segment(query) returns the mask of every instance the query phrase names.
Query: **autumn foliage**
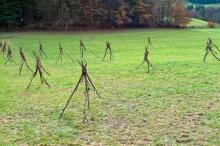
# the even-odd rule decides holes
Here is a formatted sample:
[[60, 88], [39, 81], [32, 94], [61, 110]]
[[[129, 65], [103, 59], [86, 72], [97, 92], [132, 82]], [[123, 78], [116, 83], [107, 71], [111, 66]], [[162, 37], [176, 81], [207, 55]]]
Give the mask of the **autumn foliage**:
[[189, 17], [188, 13], [185, 8], [184, 2], [181, 0], [64, 0], [37, 0], [19, 0], [21, 1], [14, 0], [10, 0], [15, 2], [11, 6], [9, 0], [3, 0], [5, 1], [0, 1], [0, 25], [11, 26], [23, 26], [37, 28], [63, 28], [67, 30], [76, 27], [144, 27], [150, 27], [148, 26], [157, 27], [185, 27], [189, 21]]
[[210, 28], [214, 28], [215, 27], [215, 23], [211, 21], [208, 22], [208, 27]]

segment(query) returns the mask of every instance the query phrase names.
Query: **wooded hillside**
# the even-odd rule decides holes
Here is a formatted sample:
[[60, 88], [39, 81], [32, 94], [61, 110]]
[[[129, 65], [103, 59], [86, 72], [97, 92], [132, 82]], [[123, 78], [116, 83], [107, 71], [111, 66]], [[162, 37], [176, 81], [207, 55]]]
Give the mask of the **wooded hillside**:
[[190, 2], [200, 4], [207, 4], [216, 3], [220, 3], [220, 0], [187, 0]]
[[179, 0], [111, 0], [0, 0], [0, 26], [6, 26], [10, 29], [16, 27], [43, 28], [53, 28], [70, 29], [74, 27], [119, 27], [147, 27], [151, 26], [156, 27], [181, 27], [186, 25], [189, 21], [188, 14], [185, 9], [183, 1]]
[[220, 3], [220, 0], [189, 0], [193, 3], [189, 3], [188, 6], [188, 10], [190, 13], [192, 17], [200, 19], [207, 21], [218, 23], [220, 23], [220, 8], [218, 4], [214, 4], [218, 2]]

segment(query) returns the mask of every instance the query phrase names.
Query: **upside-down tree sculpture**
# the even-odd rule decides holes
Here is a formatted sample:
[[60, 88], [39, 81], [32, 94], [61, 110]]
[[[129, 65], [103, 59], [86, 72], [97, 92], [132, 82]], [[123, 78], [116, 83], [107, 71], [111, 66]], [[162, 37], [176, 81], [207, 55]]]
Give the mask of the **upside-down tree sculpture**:
[[81, 58], [83, 58], [86, 51], [87, 51], [93, 55], [97, 57], [98, 57], [97, 54], [90, 50], [86, 48], [82, 40], [80, 40], [80, 50]]
[[1, 48], [0, 53], [1, 51], [4, 59], [4, 57], [7, 51], [7, 42], [5, 41], [3, 42], [2, 40], [1, 45], [0, 50]]
[[41, 43], [40, 41], [39, 44], [39, 48], [38, 53], [40, 56], [40, 58], [43, 54], [46, 58], [47, 57], [46, 52], [45, 52], [42, 44]]
[[153, 66], [150, 61], [149, 58], [149, 52], [150, 54], [149, 50], [152, 46], [152, 43], [150, 38], [148, 38], [148, 44], [146, 48], [145, 49], [144, 58], [142, 62], [136, 69], [138, 69], [145, 63], [147, 63], [148, 69], [148, 74], [150, 71], [150, 67], [154, 67]]
[[17, 64], [13, 58], [13, 54], [11, 49], [8, 45], [8, 50], [5, 63], [6, 64], [10, 61], [15, 63], [16, 64]]
[[87, 71], [87, 63], [86, 63], [82, 61], [78, 61], [79, 65], [80, 63], [81, 69], [81, 75], [78, 82], [77, 83], [72, 93], [67, 101], [66, 105], [64, 107], [60, 115], [60, 117], [61, 119], [63, 115], [71, 100], [73, 96], [76, 92], [80, 84], [84, 82], [85, 86], [84, 96], [85, 96], [84, 102], [83, 117], [83, 121], [84, 123], [89, 121], [87, 117], [86, 109], [89, 109], [90, 105], [90, 97], [89, 93], [90, 91], [94, 91], [98, 96], [99, 98], [100, 96], [90, 77]]
[[218, 55], [219, 52], [220, 54], [220, 51], [218, 47], [216, 47], [218, 46], [214, 44], [211, 38], [208, 38], [207, 47], [206, 45], [205, 52], [206, 50], [204, 57], [203, 56], [203, 61], [205, 64], [208, 54], [211, 53], [214, 57], [214, 58], [218, 60], [219, 62], [220, 60], [220, 58], [216, 55]]
[[33, 72], [33, 71], [30, 67], [27, 62], [26, 57], [23, 51], [22, 47], [19, 48], [19, 52], [21, 59], [21, 63], [19, 71], [19, 75], [20, 75], [23, 67], [23, 65], [25, 65], [29, 71]]
[[113, 56], [112, 51], [111, 45], [109, 41], [108, 42], [107, 40], [106, 45], [105, 53], [102, 60], [103, 62], [107, 54], [107, 52], [109, 52], [110, 60], [111, 60]]
[[84, 51], [85, 53], [87, 49], [86, 48], [82, 40], [80, 40], [80, 48], [81, 58], [85, 57], [84, 56]]
[[59, 48], [59, 55], [57, 60], [56, 63], [56, 65], [59, 61], [59, 59], [61, 64], [63, 60], [64, 50], [60, 43], [58, 44], [59, 46], [58, 50]]
[[34, 78], [36, 77], [37, 73], [39, 73], [40, 79], [41, 80], [41, 84], [45, 83], [49, 88], [51, 86], [49, 84], [44, 77], [43, 73], [45, 73], [49, 75], [50, 75], [45, 69], [42, 65], [41, 62], [40, 57], [35, 53], [37, 52], [33, 52], [34, 56], [35, 56], [36, 60], [35, 70], [32, 76], [29, 84], [28, 85], [26, 90], [28, 90]]

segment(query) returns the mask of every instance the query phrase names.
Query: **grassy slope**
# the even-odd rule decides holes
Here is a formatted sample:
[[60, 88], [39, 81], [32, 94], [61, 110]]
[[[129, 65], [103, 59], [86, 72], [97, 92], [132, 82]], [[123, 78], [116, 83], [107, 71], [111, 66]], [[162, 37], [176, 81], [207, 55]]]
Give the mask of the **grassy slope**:
[[[219, 47], [220, 29], [168, 30], [164, 29], [148, 30], [140, 29], [138, 30], [132, 30], [116, 32], [51, 33], [11, 33], [1, 34], [1, 37], [12, 37], [9, 41], [11, 46], [16, 53], [16, 60], [19, 61], [18, 54], [16, 48], [23, 46], [28, 58], [29, 63], [34, 67], [34, 58], [31, 51], [37, 48], [38, 41], [41, 40], [48, 54], [48, 59], [43, 59], [43, 65], [52, 75], [46, 77], [53, 87], [49, 89], [45, 86], [40, 86], [39, 78], [35, 79], [29, 91], [25, 93], [25, 89], [30, 78], [31, 74], [26, 71], [23, 72], [22, 76], [18, 76], [18, 66], [13, 64], [7, 65], [0, 64], [0, 144], [4, 145], [8, 144], [15, 145], [23, 144], [34, 145], [39, 144], [50, 145], [54, 144], [58, 145], [71, 144], [108, 144], [112, 145], [123, 144], [167, 144], [216, 145], [220, 144], [219, 138], [220, 134], [220, 93], [220, 64], [209, 55], [207, 64], [202, 64], [202, 58], [204, 54], [204, 47], [206, 43], [207, 37], [212, 37], [214, 41]], [[63, 65], [55, 65], [58, 51], [57, 46], [58, 41], [62, 42], [65, 51], [71, 54], [75, 60], [79, 57], [79, 41], [80, 37], [84, 40], [87, 48], [99, 54], [100, 58], [103, 54], [106, 39], [111, 41], [114, 55], [114, 60], [111, 62], [107, 61], [101, 62], [101, 59], [87, 53], [88, 68], [90, 75], [99, 91], [102, 97], [101, 99], [96, 98], [92, 98], [90, 113], [90, 117], [95, 120], [88, 125], [82, 125], [83, 92], [83, 88], [81, 87], [72, 101], [62, 120], [57, 120], [60, 112], [78, 79], [80, 74], [80, 69], [77, 63], [74, 64], [66, 57]], [[146, 74], [146, 66], [138, 70], [134, 70], [142, 61], [144, 48], [147, 36], [151, 37], [154, 45], [150, 55], [154, 68], [150, 74]]]
[[217, 3], [213, 4], [200, 4], [203, 6], [208, 7], [212, 7], [219, 8], [220, 7], [220, 3]]
[[203, 6], [208, 7], [215, 7], [219, 8], [220, 7], [220, 3], [217, 3], [213, 4], [206, 4]]
[[199, 28], [203, 27], [203, 28], [207, 27], [208, 22], [206, 21], [205, 21], [198, 19], [192, 18], [190, 23], [189, 23], [188, 27], [196, 28], [200, 27]]
[[220, 3], [206, 4], [198, 4], [187, 2], [188, 5], [195, 5], [193, 6], [199, 5], [207, 7], [216, 7], [216, 8], [220, 7]]
[[[192, 18], [190, 23], [188, 24], [188, 28], [208, 28], [208, 22], [200, 19]], [[215, 28], [217, 28], [217, 30], [220, 26], [218, 23], [215, 23]]]

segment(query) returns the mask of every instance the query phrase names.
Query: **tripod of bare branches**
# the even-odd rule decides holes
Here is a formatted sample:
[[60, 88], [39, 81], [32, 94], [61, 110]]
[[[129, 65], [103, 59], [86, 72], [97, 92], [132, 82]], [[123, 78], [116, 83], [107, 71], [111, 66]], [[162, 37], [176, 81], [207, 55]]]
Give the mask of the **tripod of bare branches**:
[[84, 51], [85, 53], [87, 49], [86, 48], [82, 40], [80, 40], [80, 48], [81, 58], [85, 57], [84, 56]]
[[13, 58], [13, 54], [11, 49], [8, 45], [8, 50], [5, 63], [6, 64], [10, 61], [15, 63], [16, 64], [17, 64]]
[[78, 61], [78, 62], [80, 65], [82, 69], [81, 75], [78, 82], [75, 87], [72, 93], [67, 101], [67, 102], [60, 115], [60, 117], [61, 119], [63, 115], [71, 100], [73, 96], [77, 90], [81, 82], [82, 84], [83, 80], [85, 84], [85, 89], [84, 93], [85, 99], [84, 103], [83, 116], [83, 123], [88, 122], [87, 116], [86, 113], [86, 109], [89, 109], [90, 107], [90, 101], [89, 92], [90, 90], [95, 92], [98, 96], [99, 98], [100, 96], [95, 87], [87, 71], [87, 63], [85, 63], [82, 61]]
[[[205, 63], [208, 55], [210, 52], [219, 62], [220, 60], [220, 58], [216, 55], [218, 55], [217, 51], [220, 52], [219, 48], [214, 44], [211, 38], [208, 38], [208, 40], [207, 45], [205, 49], [206, 51], [203, 59], [203, 63]], [[215, 49], [218, 51], [213, 50]]]
[[28, 64], [24, 53], [22, 47], [19, 48], [19, 52], [21, 59], [21, 63], [19, 71], [19, 75], [20, 75], [23, 67], [23, 65], [25, 65], [29, 71], [33, 72], [33, 71], [29, 66]]
[[39, 44], [39, 48], [38, 53], [40, 56], [41, 58], [43, 54], [46, 58], [47, 57], [46, 52], [45, 52], [41, 43], [40, 41]]
[[152, 48], [152, 42], [150, 37], [147, 38], [148, 43], [147, 48], [150, 49]]
[[104, 56], [102, 60], [103, 62], [106, 56], [108, 51], [109, 51], [110, 55], [109, 53], [110, 59], [111, 60], [113, 56], [112, 51], [111, 45], [109, 41], [106, 42], [106, 47]]
[[56, 62], [57, 65], [60, 59], [60, 63], [62, 64], [63, 60], [63, 56], [66, 55], [68, 56], [70, 60], [74, 63], [74, 61], [71, 56], [70, 54], [66, 53], [64, 55], [64, 50], [60, 43], [59, 44], [59, 54], [58, 58]]
[[150, 67], [154, 67], [153, 66], [150, 61], [148, 57], [149, 57], [149, 52], [150, 54], [149, 50], [152, 46], [152, 43], [150, 38], [148, 38], [148, 44], [146, 48], [145, 49], [144, 57], [143, 62], [135, 69], [139, 69], [144, 63], [147, 63], [148, 69], [148, 74], [150, 71]]
[[59, 61], [59, 59], [61, 64], [62, 64], [64, 52], [64, 50], [60, 43], [58, 44], [59, 46], [59, 55], [57, 60], [56, 63], [56, 65]]
[[1, 42], [1, 50], [0, 53], [1, 51], [4, 59], [5, 54], [7, 50], [7, 45], [6, 40], [5, 42]]
[[36, 77], [37, 73], [39, 73], [41, 82], [41, 84], [45, 83], [50, 89], [50, 86], [48, 82], [46, 80], [43, 75], [43, 73], [47, 73], [45, 74], [50, 75], [45, 69], [42, 65], [41, 62], [40, 58], [34, 51], [33, 53], [36, 59], [36, 62], [35, 71], [32, 76], [30, 82], [27, 87], [26, 90], [28, 90], [34, 78]]
[[86, 51], [87, 51], [97, 57], [98, 57], [97, 54], [92, 51], [87, 49], [84, 44], [82, 40], [80, 40], [80, 48], [81, 58], [83, 58]]
[[3, 46], [4, 44], [2, 40], [0, 42], [0, 52], [2, 52]]

